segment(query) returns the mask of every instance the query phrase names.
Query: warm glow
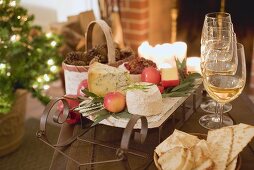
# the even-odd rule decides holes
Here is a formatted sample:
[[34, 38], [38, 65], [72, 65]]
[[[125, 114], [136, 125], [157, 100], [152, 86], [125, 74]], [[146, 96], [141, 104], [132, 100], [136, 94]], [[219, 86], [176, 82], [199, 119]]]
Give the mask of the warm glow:
[[57, 68], [55, 65], [53, 66], [51, 66], [50, 69], [51, 72], [56, 72]]
[[162, 63], [164, 64], [160, 64], [158, 67], [158, 69], [163, 69], [170, 68], [174, 67], [172, 65], [167, 63]]
[[37, 80], [39, 83], [42, 82], [42, 78], [40, 77], [38, 77]]
[[44, 90], [48, 90], [49, 89], [49, 85], [44, 85], [43, 88]]
[[46, 37], [48, 38], [52, 37], [52, 33], [51, 32], [47, 32], [49, 33], [46, 33]]
[[47, 74], [43, 74], [45, 75], [43, 76], [45, 81], [49, 81], [50, 79], [48, 75]]
[[152, 48], [154, 47], [150, 46], [151, 45], [147, 42], [149, 41], [146, 41], [142, 43], [138, 48], [138, 53], [139, 57], [142, 57], [146, 59], [151, 59], [152, 52]]
[[187, 51], [187, 44], [184, 42], [175, 42], [171, 45], [173, 45], [174, 52], [173, 52], [175, 57], [177, 57], [181, 63], [185, 57], [186, 59]]
[[0, 69], [5, 69], [6, 68], [6, 64], [0, 63]]
[[48, 65], [53, 65], [54, 64], [54, 60], [53, 59], [49, 59], [47, 62]]
[[55, 42], [57, 41], [52, 41], [51, 44], [52, 47], [55, 47], [57, 43]]
[[16, 41], [16, 35], [12, 35], [10, 39], [12, 42]]
[[10, 6], [15, 7], [16, 5], [16, 1], [11, 1], [9, 4]]
[[200, 57], [188, 57], [187, 60], [186, 64], [187, 66], [187, 71], [190, 72], [196, 72], [201, 74], [201, 70], [200, 65], [201, 61]]
[[139, 56], [144, 58], [149, 59], [156, 63], [157, 67], [160, 68], [165, 63], [167, 63], [173, 66], [177, 65], [176, 64], [175, 61], [175, 57], [179, 59], [182, 62], [185, 57], [186, 59], [187, 51], [187, 44], [183, 42], [176, 42], [172, 44], [166, 43], [162, 44], [158, 44], [154, 46], [154, 47], [149, 44], [149, 42], [145, 41], [138, 47], [138, 52]]

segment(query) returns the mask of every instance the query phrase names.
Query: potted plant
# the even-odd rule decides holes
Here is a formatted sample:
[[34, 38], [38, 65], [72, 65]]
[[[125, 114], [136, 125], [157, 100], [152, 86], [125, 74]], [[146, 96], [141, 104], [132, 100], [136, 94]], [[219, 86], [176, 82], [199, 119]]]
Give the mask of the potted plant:
[[58, 49], [61, 39], [57, 36], [51, 33], [44, 33], [39, 26], [33, 26], [32, 22], [34, 18], [32, 15], [28, 15], [27, 10], [19, 6], [18, 1], [14, 0], [0, 0], [0, 81], [0, 156], [12, 151], [18, 146], [22, 138], [24, 131], [24, 118], [26, 93], [24, 89], [31, 92], [36, 97], [45, 104], [50, 100], [43, 91], [49, 88], [49, 83], [58, 77], [58, 67], [61, 62], [61, 57], [59, 57]]

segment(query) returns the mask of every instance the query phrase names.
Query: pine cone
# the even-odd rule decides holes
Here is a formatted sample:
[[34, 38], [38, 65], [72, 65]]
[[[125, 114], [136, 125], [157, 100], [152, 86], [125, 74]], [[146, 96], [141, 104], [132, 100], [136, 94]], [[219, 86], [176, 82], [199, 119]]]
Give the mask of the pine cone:
[[88, 65], [87, 61], [85, 59], [85, 53], [83, 52], [71, 52], [69, 53], [68, 53], [64, 61], [66, 64], [74, 65], [78, 64], [79, 65], [81, 64], [85, 66], [86, 65]]

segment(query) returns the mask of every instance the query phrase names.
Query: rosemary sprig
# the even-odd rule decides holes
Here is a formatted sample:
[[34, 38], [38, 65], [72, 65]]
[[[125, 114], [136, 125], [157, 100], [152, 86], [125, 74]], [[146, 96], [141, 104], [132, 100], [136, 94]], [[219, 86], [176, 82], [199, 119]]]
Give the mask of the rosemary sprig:
[[123, 89], [124, 91], [131, 90], [142, 90], [146, 92], [146, 90], [148, 90], [150, 85], [151, 86], [154, 84], [132, 84], [128, 86]]

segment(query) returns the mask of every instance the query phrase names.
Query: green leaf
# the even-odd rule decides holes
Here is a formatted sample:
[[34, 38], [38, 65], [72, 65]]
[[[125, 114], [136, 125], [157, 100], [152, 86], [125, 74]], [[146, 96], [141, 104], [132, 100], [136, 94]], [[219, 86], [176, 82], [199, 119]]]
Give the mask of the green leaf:
[[99, 96], [91, 92], [86, 88], [81, 91], [86, 95], [90, 97], [96, 98], [100, 97]]
[[96, 113], [96, 116], [92, 125], [90, 126], [94, 126], [101, 122], [103, 120], [108, 118], [108, 117], [112, 114], [108, 112], [108, 111], [104, 109]]
[[113, 114], [115, 116], [117, 117], [115, 118], [126, 118], [124, 119], [129, 118], [131, 118], [132, 114], [129, 113], [127, 109], [126, 109], [121, 112]]
[[177, 91], [182, 89], [183, 88], [190, 86], [192, 83], [190, 82], [184, 82], [186, 83], [182, 83], [171, 90], [171, 92]]

